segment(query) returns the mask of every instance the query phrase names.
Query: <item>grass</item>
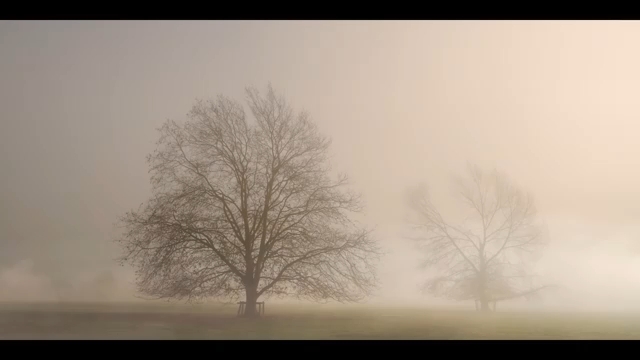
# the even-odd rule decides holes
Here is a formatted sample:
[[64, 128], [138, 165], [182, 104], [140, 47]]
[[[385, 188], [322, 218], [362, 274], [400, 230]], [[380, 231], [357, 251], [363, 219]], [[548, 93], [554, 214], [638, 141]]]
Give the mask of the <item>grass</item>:
[[267, 315], [259, 319], [244, 319], [235, 317], [236, 306], [204, 305], [197, 306], [181, 305], [135, 304], [38, 304], [28, 305], [0, 304], [0, 339], [346, 339], [580, 339], [640, 339], [640, 315], [529, 313], [510, 312], [483, 314], [471, 311], [376, 307], [364, 305], [343, 307], [280, 305], [267, 305]]

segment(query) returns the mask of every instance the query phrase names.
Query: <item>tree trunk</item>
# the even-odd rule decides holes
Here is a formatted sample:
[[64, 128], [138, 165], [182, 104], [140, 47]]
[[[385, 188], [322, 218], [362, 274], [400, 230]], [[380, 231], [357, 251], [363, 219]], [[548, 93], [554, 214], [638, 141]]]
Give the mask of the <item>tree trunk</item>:
[[257, 286], [251, 284], [246, 287], [246, 303], [245, 308], [244, 317], [257, 317], [261, 315], [258, 312], [256, 303], [258, 299], [257, 290]]
[[490, 303], [489, 300], [485, 299], [481, 299], [480, 302], [480, 311], [485, 312], [489, 312], [491, 311], [490, 307]]
[[478, 290], [479, 311], [484, 312], [489, 312], [491, 311], [489, 298], [487, 286], [487, 275], [484, 269], [483, 257], [481, 257], [481, 262], [480, 266], [481, 270], [480, 270], [478, 275], [477, 292]]
[[490, 312], [491, 310], [491, 306], [490, 308], [491, 303], [489, 295], [488, 297], [486, 286], [485, 288], [484, 283], [481, 289], [481, 291], [479, 300], [480, 306], [480, 311], [483, 312]]

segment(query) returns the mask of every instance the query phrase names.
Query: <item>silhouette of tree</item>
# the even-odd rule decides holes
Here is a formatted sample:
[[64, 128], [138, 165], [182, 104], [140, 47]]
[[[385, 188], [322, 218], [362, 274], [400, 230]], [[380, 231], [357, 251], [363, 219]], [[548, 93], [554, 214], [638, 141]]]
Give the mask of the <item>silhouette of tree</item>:
[[348, 215], [361, 209], [358, 195], [343, 189], [348, 180], [343, 174], [335, 180], [330, 177], [326, 155], [331, 142], [321, 134], [305, 112], [296, 113], [269, 85], [266, 95], [262, 97], [256, 89], [247, 89], [247, 102], [253, 121], [249, 119], [242, 104], [222, 96], [210, 101], [198, 101], [189, 114], [185, 124], [168, 121], [161, 128], [157, 150], [149, 156], [153, 195], [139, 210], [129, 212], [121, 219], [125, 232], [119, 241], [125, 251], [122, 259], [137, 268], [137, 285], [142, 293], [159, 298], [195, 299], [208, 297], [235, 300], [244, 294], [247, 302], [246, 316], [256, 316], [255, 303], [263, 295], [286, 295], [318, 301], [331, 300], [346, 302], [358, 301], [369, 294], [377, 284], [374, 264], [379, 257], [379, 249], [367, 230], [359, 227]]
[[496, 171], [485, 175], [477, 166], [469, 164], [466, 178], [457, 178], [455, 184], [463, 204], [470, 212], [468, 217], [456, 224], [446, 220], [431, 201], [427, 190], [423, 187], [411, 191], [410, 203], [415, 229], [420, 235], [412, 237], [419, 245], [425, 256], [424, 266], [436, 270], [438, 274], [426, 281], [424, 289], [434, 295], [457, 300], [475, 300], [481, 311], [489, 311], [491, 302], [532, 295], [547, 286], [535, 286], [536, 278], [530, 267], [546, 243], [544, 228], [536, 219], [536, 211], [532, 196], [521, 191]]

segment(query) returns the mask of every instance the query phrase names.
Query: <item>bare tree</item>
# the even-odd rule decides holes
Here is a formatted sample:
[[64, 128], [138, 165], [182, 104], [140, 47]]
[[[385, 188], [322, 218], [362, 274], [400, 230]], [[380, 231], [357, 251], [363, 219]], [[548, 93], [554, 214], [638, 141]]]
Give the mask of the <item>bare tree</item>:
[[290, 296], [318, 301], [332, 300], [342, 302], [358, 301], [368, 295], [377, 285], [375, 263], [380, 253], [369, 232], [356, 224], [348, 214], [361, 210], [359, 196], [343, 189], [347, 182], [346, 176], [330, 177], [327, 156], [330, 140], [320, 134], [305, 112], [295, 113], [285, 100], [276, 94], [270, 85], [264, 97], [256, 89], [247, 89], [247, 102], [254, 121], [249, 120], [241, 103], [222, 96], [210, 101], [198, 101], [183, 125], [168, 120], [159, 130], [161, 135], [157, 150], [149, 156], [153, 196], [136, 211], [129, 212], [121, 220], [125, 230], [120, 242], [125, 251], [123, 259], [137, 269], [137, 285], [142, 293], [155, 297], [193, 300], [208, 297], [235, 301], [245, 294], [247, 316], [256, 316], [255, 303], [262, 295]]
[[457, 300], [475, 300], [479, 310], [488, 311], [490, 303], [517, 297], [527, 297], [547, 286], [537, 286], [531, 266], [545, 244], [547, 237], [541, 224], [536, 221], [536, 211], [532, 197], [517, 188], [498, 172], [484, 173], [476, 166], [468, 165], [467, 177], [455, 179], [457, 193], [469, 214], [458, 222], [449, 222], [431, 201], [427, 189], [419, 188], [411, 192], [410, 207], [415, 217], [412, 221], [420, 235], [414, 237], [425, 254], [424, 266], [433, 269], [438, 274], [426, 281], [425, 290], [435, 295]]

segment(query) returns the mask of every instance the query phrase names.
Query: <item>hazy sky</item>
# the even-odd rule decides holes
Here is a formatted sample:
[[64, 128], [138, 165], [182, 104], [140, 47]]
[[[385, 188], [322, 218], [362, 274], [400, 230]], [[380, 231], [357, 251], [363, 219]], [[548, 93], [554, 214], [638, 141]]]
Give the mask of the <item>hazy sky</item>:
[[450, 174], [463, 170], [467, 161], [498, 168], [535, 195], [541, 212], [549, 224], [553, 242], [541, 264], [549, 276], [590, 297], [592, 304], [611, 296], [610, 307], [640, 303], [640, 109], [637, 105], [640, 92], [640, 22], [381, 21], [331, 22], [81, 21], [72, 22], [4, 21], [0, 23], [0, 267], [6, 276], [19, 269], [60, 284], [113, 269], [116, 249], [112, 243], [116, 218], [147, 199], [150, 191], [145, 156], [155, 148], [156, 128], [169, 118], [181, 121], [196, 99], [223, 94], [242, 99], [245, 85], [264, 88], [269, 81], [297, 107], [308, 110], [323, 132], [333, 138], [333, 167], [350, 175], [353, 187], [363, 193], [367, 203], [367, 221], [379, 228], [377, 236], [390, 253], [383, 266], [383, 298], [415, 299], [419, 279], [415, 251], [398, 234], [405, 212], [403, 197], [407, 186], [428, 182], [438, 202], [448, 201]]

